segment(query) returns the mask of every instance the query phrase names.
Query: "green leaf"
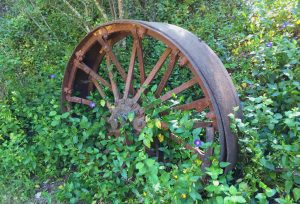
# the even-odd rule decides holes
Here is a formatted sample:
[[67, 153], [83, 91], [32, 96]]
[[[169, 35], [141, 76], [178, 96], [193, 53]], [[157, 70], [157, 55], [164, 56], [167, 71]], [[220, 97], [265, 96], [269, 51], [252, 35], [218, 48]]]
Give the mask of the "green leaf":
[[146, 159], [145, 162], [148, 167], [152, 167], [154, 165], [155, 161], [156, 160], [150, 159]]
[[155, 126], [159, 129], [161, 129], [161, 124], [160, 120], [155, 120]]
[[128, 120], [131, 122], [134, 120], [135, 114], [134, 112], [129, 112], [128, 115]]
[[54, 120], [51, 122], [51, 126], [56, 126], [61, 122], [58, 120]]
[[139, 161], [136, 165], [137, 170], [138, 169], [142, 169], [144, 167], [144, 163], [140, 162]]
[[254, 197], [257, 199], [261, 202], [264, 203], [266, 201], [266, 197], [263, 193], [259, 193]]
[[218, 190], [218, 187], [213, 185], [209, 185], [205, 187], [205, 190], [209, 192], [215, 192], [216, 190], [217, 188]]
[[157, 87], [156, 83], [155, 85], [151, 87], [151, 91], [152, 93], [156, 91]]
[[298, 201], [300, 198], [300, 188], [294, 188], [292, 192], [293, 192], [294, 197], [295, 201]]
[[198, 137], [201, 132], [202, 128], [197, 128], [193, 130], [192, 133], [193, 137]]
[[229, 189], [229, 193], [232, 195], [236, 195], [237, 193], [237, 189], [233, 186], [232, 185]]
[[100, 104], [103, 108], [104, 107], [106, 102], [104, 101], [106, 100], [100, 100]]
[[66, 112], [62, 114], [61, 117], [62, 118], [64, 119], [68, 117], [70, 114], [69, 112]]
[[290, 191], [293, 185], [293, 181], [291, 180], [286, 180], [285, 183], [285, 191], [286, 193], [290, 193]]
[[274, 170], [275, 168], [273, 164], [269, 161], [268, 160], [267, 161], [264, 157], [260, 159], [261, 164], [265, 167], [271, 170]]
[[76, 134], [73, 138], [73, 142], [75, 145], [78, 141], [78, 136]]
[[224, 201], [223, 197], [219, 196], [217, 196], [216, 199], [216, 203], [219, 204], [223, 204], [224, 202]]
[[90, 154], [94, 152], [93, 151], [91, 147], [88, 147], [86, 150], [86, 152]]
[[89, 126], [88, 118], [86, 116], [82, 116], [81, 120], [80, 121], [80, 127], [83, 128], [88, 128]]
[[189, 194], [193, 200], [201, 200], [202, 198], [200, 194], [197, 192], [193, 191], [189, 193]]
[[235, 203], [246, 203], [246, 201], [244, 197], [240, 196], [232, 196], [231, 199], [232, 202]]
[[54, 116], [58, 113], [55, 111], [51, 111], [49, 114], [50, 118], [52, 116]]
[[220, 162], [220, 167], [223, 168], [227, 167], [227, 166], [231, 164], [228, 162]]
[[143, 140], [143, 144], [147, 147], [150, 148], [151, 146], [151, 141], [150, 140], [146, 138], [146, 139]]
[[271, 197], [275, 195], [276, 191], [277, 190], [273, 189], [268, 188], [267, 187], [266, 192], [267, 197]]

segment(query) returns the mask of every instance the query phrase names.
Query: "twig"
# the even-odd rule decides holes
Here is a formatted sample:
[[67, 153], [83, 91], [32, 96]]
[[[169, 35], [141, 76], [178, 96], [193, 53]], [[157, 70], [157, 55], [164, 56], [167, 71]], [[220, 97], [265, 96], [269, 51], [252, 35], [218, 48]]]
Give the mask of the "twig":
[[109, 0], [109, 3], [112, 15], [115, 20], [116, 18], [116, 12], [114, 6], [113, 0]]
[[[62, 15], [64, 15], [69, 18], [74, 17], [70, 14], [66, 13], [55, 6], [49, 6], [55, 10], [59, 11]], [[80, 28], [84, 31], [86, 31], [84, 30], [86, 29], [81, 26]]]
[[[55, 38], [57, 38], [56, 34], [55, 34], [47, 22], [45, 18], [42, 14], [40, 10], [38, 8], [39, 13], [42, 18], [43, 21], [50, 31], [52, 35], [53, 34]], [[31, 0], [29, 0], [31, 4], [34, 8], [36, 7]]]
[[63, 1], [71, 10], [75, 15], [76, 17], [82, 20], [83, 20], [83, 24], [85, 28], [89, 33], [90, 31], [90, 29], [88, 25], [87, 26], [84, 20], [84, 19], [80, 14], [67, 0], [63, 0]]
[[107, 22], [108, 20], [108, 18], [102, 7], [100, 5], [98, 1], [97, 0], [93, 0], [93, 1], [95, 4], [97, 8], [102, 15]]
[[25, 14], [26, 15], [30, 18], [39, 29], [43, 32], [44, 32], [44, 30], [40, 24], [39, 26], [39, 23], [30, 15], [24, 10], [26, 9], [22, 9], [22, 10]]

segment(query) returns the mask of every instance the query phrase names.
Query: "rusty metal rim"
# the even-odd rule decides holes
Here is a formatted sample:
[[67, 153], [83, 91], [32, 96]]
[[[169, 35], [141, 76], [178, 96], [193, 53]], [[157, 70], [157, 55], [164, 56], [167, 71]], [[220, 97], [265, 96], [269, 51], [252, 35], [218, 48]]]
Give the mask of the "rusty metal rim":
[[[67, 68], [65, 72], [65, 76], [69, 74], [69, 70], [71, 66], [70, 64], [73, 60], [76, 52], [88, 41], [92, 34], [103, 27], [114, 24], [121, 24], [128, 23], [140, 25], [161, 35], [173, 44], [187, 57], [193, 68], [198, 68], [194, 70], [196, 70], [201, 79], [209, 93], [209, 98], [211, 99], [214, 111], [216, 112], [217, 120], [222, 122], [218, 122], [218, 131], [219, 129], [221, 140], [223, 136], [223, 142], [227, 146], [222, 146], [223, 150], [223, 154], [227, 154], [228, 150], [231, 145], [236, 146], [233, 144], [229, 144], [226, 140], [226, 127], [224, 127], [224, 123], [223, 118], [221, 114], [220, 108], [216, 98], [213, 91], [209, 85], [208, 81], [202, 73], [194, 59], [190, 56], [189, 49], [187, 49], [179, 43], [169, 34], [173, 32], [166, 33], [160, 30], [148, 22], [125, 20], [120, 21], [116, 21], [107, 23], [95, 29], [85, 37], [75, 50], [70, 60]], [[236, 161], [236, 148], [231, 151], [232, 155], [228, 155], [226, 160], [232, 162], [231, 166], [226, 169], [226, 171], [231, 170], [234, 165]], [[233, 87], [232, 83], [229, 82], [231, 88], [229, 89], [233, 94], [234, 105], [237, 106], [239, 105], [238, 98]], [[229, 76], [226, 72], [224, 76], [225, 76], [228, 81]], [[66, 101], [62, 93], [62, 101], [63, 103]], [[221, 156], [221, 160], [224, 160], [225, 155]], [[65, 77], [64, 80], [64, 84], [68, 79]], [[168, 24], [159, 24], [168, 26]], [[188, 31], [183, 30], [187, 33]], [[62, 107], [64, 108], [64, 103]], [[215, 60], [219, 60], [218, 58]], [[224, 72], [225, 68], [223, 71]]]

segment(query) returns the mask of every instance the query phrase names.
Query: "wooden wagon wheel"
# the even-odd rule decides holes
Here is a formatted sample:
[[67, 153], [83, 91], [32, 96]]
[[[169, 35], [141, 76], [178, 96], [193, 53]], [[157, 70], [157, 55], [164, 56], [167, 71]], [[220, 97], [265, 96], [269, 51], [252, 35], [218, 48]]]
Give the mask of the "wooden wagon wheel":
[[[133, 128], [139, 133], [145, 124], [144, 109], [141, 104], [141, 97], [147, 90], [149, 86], [156, 84], [155, 96], [161, 99], [162, 103], [172, 100], [172, 96], [184, 93], [200, 93], [198, 98], [193, 97], [179, 105], [173, 107], [173, 109], [186, 110], [192, 110], [205, 115], [206, 121], [196, 121], [193, 126], [205, 129], [206, 141], [212, 141], [216, 135], [220, 135], [218, 139], [221, 147], [220, 161], [225, 161], [231, 164], [225, 168], [226, 172], [234, 167], [237, 157], [237, 137], [230, 131], [228, 114], [232, 113], [234, 107], [239, 106], [239, 100], [235, 89], [229, 75], [218, 57], [205, 43], [186, 30], [176, 26], [164, 23], [124, 20], [107, 23], [97, 28], [88, 34], [76, 48], [66, 68], [62, 88], [62, 107], [63, 111], [70, 109], [74, 103], [83, 104], [92, 107], [96, 106], [94, 102], [86, 98], [92, 90], [98, 91], [100, 96], [107, 101], [106, 105], [111, 115], [108, 120], [110, 124], [110, 131], [114, 133], [118, 132], [120, 124], [117, 119], [133, 111], [137, 115], [133, 121]], [[116, 49], [128, 46], [117, 43], [128, 39], [131, 49], [121, 53], [128, 55], [128, 62], [125, 67], [118, 58]], [[155, 41], [166, 49], [161, 53], [156, 62], [150, 61], [158, 49], [146, 50], [146, 45], [150, 46]], [[193, 150], [204, 159], [211, 154], [211, 150], [204, 153], [190, 144], [185, 144], [185, 148]], [[171, 134], [170, 138], [178, 142], [183, 142]], [[184, 82], [183, 74], [188, 79]], [[175, 72], [176, 78], [172, 78]], [[145, 45], [144, 41], [148, 41]]]

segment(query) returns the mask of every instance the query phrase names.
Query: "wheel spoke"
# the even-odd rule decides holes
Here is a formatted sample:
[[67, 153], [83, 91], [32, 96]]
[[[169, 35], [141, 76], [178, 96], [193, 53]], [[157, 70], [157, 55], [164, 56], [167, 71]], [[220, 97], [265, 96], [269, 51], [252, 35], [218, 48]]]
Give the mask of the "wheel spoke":
[[110, 84], [105, 79], [100, 76], [93, 70], [85, 64], [82, 62], [76, 61], [75, 63], [78, 68], [79, 68], [94, 79], [100, 81], [102, 84], [110, 89], [112, 88]]
[[108, 41], [107, 43], [106, 39], [105, 41], [101, 36], [97, 38], [98, 41], [105, 50], [110, 59], [115, 65], [121, 76], [124, 80], [125, 81], [127, 77], [125, 70], [123, 69], [120, 63], [117, 59], [113, 52], [112, 51], [112, 47]]
[[213, 126], [213, 122], [206, 122], [200, 121], [202, 122], [195, 122], [193, 126], [193, 128], [201, 128], [212, 127]]
[[160, 98], [162, 102], [163, 102], [171, 98], [173, 94], [177, 94], [187, 89], [197, 83], [197, 80], [195, 76], [194, 78], [177, 87], [172, 90], [168, 92], [164, 95], [161, 97]]
[[171, 51], [170, 47], [169, 49], [168, 47], [161, 56], [160, 58], [154, 67], [151, 71], [149, 75], [140, 88], [134, 97], [134, 101], [137, 102], [139, 99], [141, 95], [154, 78], [161, 67], [170, 53]]
[[112, 90], [114, 97], [115, 102], [119, 100], [119, 92], [116, 84], [113, 79], [113, 74], [111, 70], [110, 62], [110, 58], [107, 54], [106, 57], [107, 68], [109, 72], [109, 77], [111, 84]]
[[187, 64], [188, 60], [184, 55], [180, 60], [179, 65], [180, 66], [182, 67], [183, 66]]
[[[106, 99], [106, 96], [102, 88], [98, 83], [97, 81], [92, 78], [92, 82], [97, 89], [99, 93], [103, 99]], [[106, 100], [106, 104], [109, 109], [111, 108], [111, 104], [107, 101]]]
[[137, 53], [139, 66], [140, 76], [141, 83], [142, 85], [145, 81], [145, 75], [144, 64], [143, 55], [142, 48], [142, 44], [140, 39], [137, 39]]
[[157, 97], [162, 93], [163, 89], [165, 86], [172, 72], [176, 62], [178, 59], [178, 51], [174, 52], [173, 52], [170, 58], [170, 59], [167, 70], [165, 72], [160, 83], [159, 84], [157, 90], [155, 94]]
[[[105, 55], [105, 51], [104, 53], [103, 49], [100, 49], [99, 53], [95, 59], [95, 61], [92, 67], [91, 68], [93, 71], [97, 73], [97, 71], [99, 67], [99, 65]], [[91, 91], [93, 87], [93, 83], [89, 83], [89, 85], [88, 90]], [[89, 76], [89, 80], [92, 80], [92, 78], [93, 77]]]
[[176, 106], [171, 109], [180, 110], [188, 110], [195, 109], [199, 112], [201, 112], [206, 108], [209, 106], [209, 102], [206, 98], [202, 98], [200, 99], [199, 99], [190, 103], [177, 106]]
[[124, 94], [123, 98], [126, 99], [128, 96], [129, 90], [132, 85], [133, 72], [135, 60], [137, 47], [136, 48], [137, 43], [138, 42], [134, 41], [132, 49], [132, 51], [129, 67], [126, 81]]
[[66, 100], [70, 102], [82, 104], [87, 105], [89, 105], [93, 102], [90, 100], [78, 97], [72, 96], [67, 95], [66, 98]]

